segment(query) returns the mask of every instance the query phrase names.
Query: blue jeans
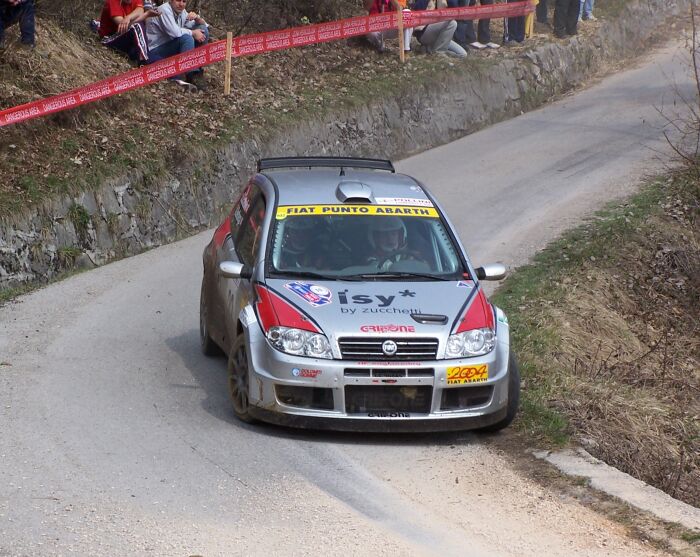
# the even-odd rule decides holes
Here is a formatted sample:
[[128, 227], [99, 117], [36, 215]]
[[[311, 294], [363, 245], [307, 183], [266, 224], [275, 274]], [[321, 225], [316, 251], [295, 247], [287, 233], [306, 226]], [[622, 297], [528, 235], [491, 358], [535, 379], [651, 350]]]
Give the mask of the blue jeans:
[[[474, 31], [474, 25], [473, 20], [457, 20], [458, 26], [454, 36], [454, 41], [463, 46], [478, 41], [485, 44], [491, 42], [490, 25], [490, 19], [480, 19], [478, 25], [478, 36]], [[448, 7], [459, 7], [472, 6], [476, 5], [476, 0], [447, 0]], [[481, 0], [479, 5], [488, 5], [493, 4], [493, 0]]]
[[586, 19], [590, 18], [593, 15], [592, 12], [594, 5], [594, 0], [581, 0], [580, 5], [579, 18]]
[[5, 28], [15, 24], [19, 23], [21, 39], [22, 44], [30, 45], [34, 45], [35, 41], [35, 11], [34, 0], [25, 0], [24, 2], [15, 6], [10, 6], [0, 1], [0, 42], [3, 42]]
[[[196, 45], [194, 38], [189, 34], [184, 34], [179, 37], [170, 40], [154, 49], [149, 49], [149, 54], [148, 63], [152, 63], [172, 56], [193, 50]], [[191, 71], [185, 76], [179, 76], [170, 79], [187, 79], [194, 74], [202, 72], [202, 67]], [[208, 43], [209, 34], [206, 26], [198, 27], [205, 34], [205, 40], [201, 45]]]

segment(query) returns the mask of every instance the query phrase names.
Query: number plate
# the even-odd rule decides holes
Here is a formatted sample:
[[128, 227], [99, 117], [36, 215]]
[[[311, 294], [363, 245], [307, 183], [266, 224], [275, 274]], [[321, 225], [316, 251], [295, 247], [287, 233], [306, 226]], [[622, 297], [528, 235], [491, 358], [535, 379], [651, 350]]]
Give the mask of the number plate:
[[478, 364], [480, 365], [447, 367], [447, 385], [454, 385], [485, 382], [488, 378], [488, 364]]

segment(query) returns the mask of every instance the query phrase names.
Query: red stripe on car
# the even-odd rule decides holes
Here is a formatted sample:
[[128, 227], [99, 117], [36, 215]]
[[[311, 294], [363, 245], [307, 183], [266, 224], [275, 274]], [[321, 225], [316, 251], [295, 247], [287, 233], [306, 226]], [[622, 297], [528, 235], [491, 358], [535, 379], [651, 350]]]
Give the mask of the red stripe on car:
[[256, 303], [256, 309], [261, 326], [265, 334], [273, 326], [279, 325], [279, 321], [275, 309], [274, 305], [271, 299], [271, 293], [263, 286], [258, 284], [255, 286], [258, 297], [258, 301]]
[[493, 329], [494, 325], [493, 311], [484, 294], [480, 288], [465, 312], [460, 324], [455, 332], [459, 333], [475, 329], [483, 328], [487, 327]]
[[322, 332], [295, 307], [274, 292], [272, 292], [262, 285], [257, 284], [256, 289], [258, 296], [258, 301], [256, 307], [259, 319], [265, 333], [272, 327], [277, 325], [287, 327], [300, 329], [316, 333]]
[[321, 332], [311, 321], [304, 316], [304, 314], [284, 299], [273, 292], [269, 292], [274, 308], [279, 320], [279, 324], [282, 326], [300, 329], [316, 333]]
[[223, 244], [226, 238], [230, 233], [230, 217], [226, 217], [221, 225], [217, 229], [214, 234], [214, 243], [217, 248], [220, 248]]

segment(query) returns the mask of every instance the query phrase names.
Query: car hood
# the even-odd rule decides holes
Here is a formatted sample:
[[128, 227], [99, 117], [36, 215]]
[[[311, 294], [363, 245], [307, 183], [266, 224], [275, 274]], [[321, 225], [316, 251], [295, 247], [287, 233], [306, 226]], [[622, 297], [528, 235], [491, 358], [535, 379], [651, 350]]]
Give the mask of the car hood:
[[343, 335], [370, 336], [439, 335], [493, 325], [493, 310], [486, 300], [480, 288], [471, 281], [375, 281], [359, 282], [268, 279], [264, 285], [269, 292], [269, 302], [274, 309], [278, 324], [285, 326], [296, 326], [306, 322], [331, 337]]

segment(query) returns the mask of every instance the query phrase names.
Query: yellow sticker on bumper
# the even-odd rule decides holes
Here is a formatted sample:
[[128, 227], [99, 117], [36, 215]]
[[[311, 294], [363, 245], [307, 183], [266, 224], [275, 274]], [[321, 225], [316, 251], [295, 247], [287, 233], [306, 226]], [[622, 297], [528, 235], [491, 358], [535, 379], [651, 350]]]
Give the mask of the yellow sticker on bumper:
[[438, 218], [438, 214], [436, 209], [431, 207], [376, 205], [358, 205], [335, 204], [331, 205], [283, 206], [277, 207], [276, 220], [282, 220], [289, 216], [334, 215], [364, 215], [387, 216], [392, 215]]
[[488, 380], [488, 364], [478, 364], [480, 365], [447, 367], [447, 385], [453, 385], [475, 383], [483, 382]]

